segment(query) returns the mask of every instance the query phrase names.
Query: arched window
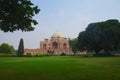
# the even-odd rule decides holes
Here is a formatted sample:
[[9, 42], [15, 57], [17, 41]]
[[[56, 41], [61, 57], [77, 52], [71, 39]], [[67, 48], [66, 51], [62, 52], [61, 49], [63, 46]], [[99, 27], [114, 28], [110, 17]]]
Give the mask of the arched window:
[[52, 44], [54, 49], [57, 49], [58, 47], [58, 43], [57, 42], [53, 42]]
[[43, 49], [46, 49], [46, 44], [43, 44]]
[[63, 45], [64, 50], [65, 49], [66, 49], [67, 46], [65, 42]]

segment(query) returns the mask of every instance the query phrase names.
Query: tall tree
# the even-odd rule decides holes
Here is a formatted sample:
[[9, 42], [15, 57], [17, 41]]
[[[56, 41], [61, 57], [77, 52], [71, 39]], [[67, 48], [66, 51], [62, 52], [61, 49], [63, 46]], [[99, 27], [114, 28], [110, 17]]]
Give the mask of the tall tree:
[[20, 39], [20, 41], [17, 54], [19, 57], [22, 57], [24, 53], [24, 44], [23, 39]]
[[5, 32], [9, 32], [8, 31], [12, 32], [18, 30], [26, 31], [30, 31], [34, 30], [33, 24], [34, 25], [38, 24], [36, 20], [33, 19], [33, 15], [34, 16], [39, 13], [40, 9], [38, 9], [38, 6], [34, 6], [34, 4], [29, 0], [0, 0], [0, 29]]

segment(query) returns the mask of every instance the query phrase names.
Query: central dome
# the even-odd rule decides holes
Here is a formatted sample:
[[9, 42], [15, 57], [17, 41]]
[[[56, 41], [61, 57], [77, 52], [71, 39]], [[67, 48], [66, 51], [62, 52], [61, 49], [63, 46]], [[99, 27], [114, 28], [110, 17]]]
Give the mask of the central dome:
[[55, 32], [52, 36], [53, 37], [63, 37], [64, 39], [64, 37], [63, 33], [59, 32]]

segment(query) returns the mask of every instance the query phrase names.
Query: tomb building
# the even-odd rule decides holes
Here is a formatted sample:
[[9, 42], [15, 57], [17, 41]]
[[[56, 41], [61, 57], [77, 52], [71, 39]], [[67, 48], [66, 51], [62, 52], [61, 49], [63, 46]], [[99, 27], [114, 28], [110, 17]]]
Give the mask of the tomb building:
[[69, 43], [69, 39], [64, 36], [63, 33], [59, 32], [55, 32], [51, 37], [50, 39], [44, 39], [44, 41], [40, 41], [40, 48], [38, 49], [25, 49], [24, 51], [24, 55], [29, 54], [27, 53], [32, 54], [42, 53], [40, 54], [44, 53], [42, 54], [50, 52], [51, 53], [54, 55], [62, 55], [60, 54], [65, 53], [65, 55], [72, 55], [72, 53]]

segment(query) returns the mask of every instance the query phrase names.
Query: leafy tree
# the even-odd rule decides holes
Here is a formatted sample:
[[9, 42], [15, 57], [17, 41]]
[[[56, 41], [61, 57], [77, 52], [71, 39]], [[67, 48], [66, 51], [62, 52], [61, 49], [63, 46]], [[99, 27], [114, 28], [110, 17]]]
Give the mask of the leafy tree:
[[75, 39], [69, 40], [70, 46], [75, 56], [75, 52], [76, 54], [78, 51], [78, 39], [76, 37]]
[[10, 46], [11, 50], [12, 53], [16, 53], [16, 51], [13, 46]]
[[11, 53], [15, 53], [15, 51], [14, 47], [9, 45], [10, 44], [4, 43], [0, 45], [0, 53], [11, 54]]
[[100, 22], [94, 23], [89, 24], [85, 31], [81, 32], [80, 34], [79, 32], [78, 40], [79, 44], [79, 48], [85, 50], [85, 49], [90, 50], [94, 50], [96, 54], [102, 50], [103, 50], [107, 53], [111, 53], [109, 52], [116, 49], [119, 49], [120, 47], [119, 48], [120, 44], [120, 22], [117, 20], [111, 19], [113, 20], [108, 20], [104, 22]]
[[[88, 37], [88, 33], [85, 31], [83, 31], [79, 33], [78, 40], [78, 46], [80, 47], [78, 47], [80, 51], [87, 50], [85, 49], [89, 50], [90, 46], [89, 48], [88, 42], [90, 45], [88, 38], [89, 40], [90, 34]], [[91, 43], [92, 43], [92, 42], [91, 41]]]
[[22, 57], [24, 53], [24, 44], [23, 39], [20, 39], [20, 41], [17, 54], [19, 57]]
[[9, 32], [8, 31], [12, 32], [18, 30], [26, 31], [30, 31], [34, 30], [34, 27], [31, 25], [35, 25], [38, 24], [37, 21], [32, 18], [34, 15], [39, 13], [40, 9], [38, 9], [38, 6], [34, 6], [34, 4], [29, 0], [0, 0], [0, 29], [5, 32]]

